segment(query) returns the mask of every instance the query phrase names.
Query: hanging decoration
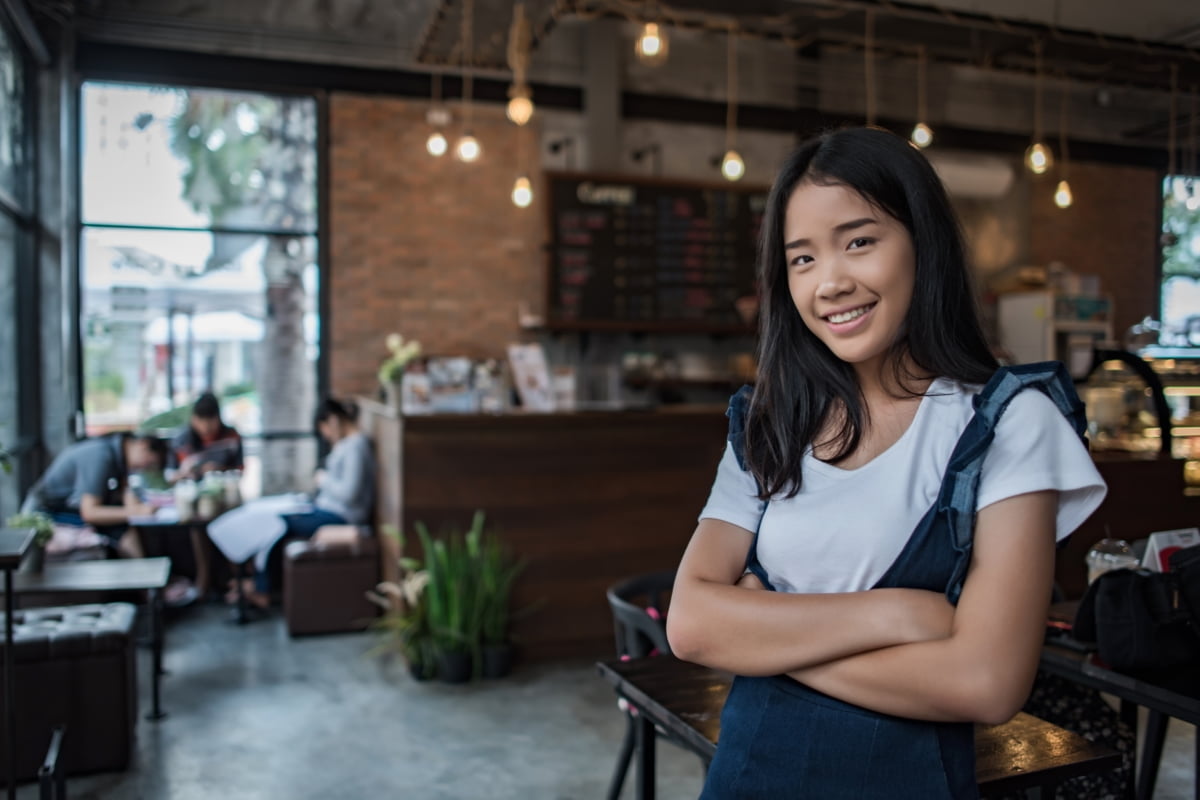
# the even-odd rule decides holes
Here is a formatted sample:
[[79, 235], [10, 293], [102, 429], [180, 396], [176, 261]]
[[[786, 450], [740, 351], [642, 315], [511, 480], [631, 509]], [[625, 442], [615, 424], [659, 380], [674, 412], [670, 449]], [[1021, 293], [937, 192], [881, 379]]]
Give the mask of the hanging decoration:
[[919, 148], [925, 148], [931, 145], [933, 141], [933, 131], [928, 125], [926, 87], [927, 89], [927, 56], [926, 49], [923, 45], [918, 48], [917, 79], [917, 120], [910, 137], [911, 142]]
[[1028, 169], [1035, 174], [1043, 174], [1053, 166], [1053, 155], [1051, 149], [1042, 140], [1042, 87], [1043, 75], [1042, 56], [1043, 44], [1040, 39], [1034, 41], [1035, 63], [1034, 106], [1034, 121], [1032, 142], [1025, 152], [1025, 163]]
[[472, 98], [473, 78], [471, 68], [471, 62], [473, 58], [473, 12], [474, 0], [464, 0], [462, 15], [462, 54], [463, 92], [462, 96], [463, 110], [463, 133], [455, 145], [455, 157], [465, 163], [472, 163], [478, 160], [482, 153], [482, 148], [474, 136], [471, 127], [473, 119], [471, 102]]
[[721, 164], [721, 172], [728, 181], [737, 181], [743, 177], [745, 170], [744, 162], [736, 149], [736, 128], [738, 87], [737, 66], [737, 32], [735, 27], [730, 27], [727, 39], [727, 104], [725, 152]]
[[450, 114], [448, 109], [441, 105], [442, 89], [442, 74], [434, 72], [431, 77], [432, 90], [431, 95], [431, 106], [426, 113], [426, 121], [433, 129], [426, 141], [426, 149], [429, 154], [435, 157], [442, 157], [448, 150], [448, 142], [442, 130], [450, 121]]
[[1064, 81], [1060, 109], [1059, 133], [1060, 169], [1059, 167], [1060, 177], [1054, 196], [1054, 203], [1061, 209], [1069, 208], [1073, 202], [1073, 195], [1068, 181], [1069, 165], [1069, 154], [1067, 144], [1067, 109], [1069, 94], [1068, 86]]
[[516, 125], [522, 126], [529, 122], [534, 112], [531, 90], [527, 82], [527, 72], [532, 42], [532, 32], [527, 18], [525, 14], [524, 3], [519, 2], [514, 5], [512, 23], [510, 27], [507, 54], [508, 63], [513, 75], [513, 80], [508, 90], [509, 101], [506, 107], [506, 117]]
[[642, 31], [635, 45], [635, 53], [639, 61], [649, 66], [658, 67], [667, 62], [669, 47], [669, 41], [665, 29], [658, 23], [649, 22], [644, 24]]

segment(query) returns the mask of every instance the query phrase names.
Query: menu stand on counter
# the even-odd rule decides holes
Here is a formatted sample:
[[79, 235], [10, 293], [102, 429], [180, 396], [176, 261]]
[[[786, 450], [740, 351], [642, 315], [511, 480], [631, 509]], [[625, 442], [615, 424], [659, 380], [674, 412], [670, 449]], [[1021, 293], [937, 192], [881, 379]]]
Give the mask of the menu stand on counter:
[[15, 529], [5, 528], [0, 530], [0, 569], [4, 571], [5, 625], [4, 675], [6, 762], [5, 769], [7, 796], [10, 800], [16, 799], [15, 764], [15, 724], [14, 671], [15, 667], [13, 622], [14, 610], [14, 597], [12, 573], [20, 565], [21, 559], [32, 543], [36, 532], [32, 529]]

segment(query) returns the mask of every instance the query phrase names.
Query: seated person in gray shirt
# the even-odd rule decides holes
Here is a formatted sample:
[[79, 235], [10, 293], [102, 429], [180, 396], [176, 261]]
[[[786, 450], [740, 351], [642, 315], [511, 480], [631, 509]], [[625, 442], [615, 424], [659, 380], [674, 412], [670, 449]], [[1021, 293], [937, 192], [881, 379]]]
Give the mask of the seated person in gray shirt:
[[59, 453], [46, 471], [30, 490], [22, 506], [22, 511], [42, 511], [63, 524], [90, 525], [101, 531], [116, 529], [125, 526], [131, 516], [147, 515], [154, 512], [128, 489], [128, 477], [131, 473], [162, 469], [166, 456], [166, 445], [154, 436], [115, 433], [74, 443]]
[[364, 525], [370, 522], [373, 509], [375, 484], [372, 443], [357, 425], [357, 407], [329, 397], [322, 403], [314, 416], [318, 434], [332, 446], [325, 463], [325, 469], [316, 475], [318, 488], [309, 511], [282, 515], [287, 530], [272, 547], [267, 558], [267, 569], [256, 574], [254, 587], [247, 592], [247, 597], [253, 604], [264, 608], [269, 605], [272, 576], [280, 573], [283, 544], [289, 538], [311, 539], [320, 527], [327, 525]]

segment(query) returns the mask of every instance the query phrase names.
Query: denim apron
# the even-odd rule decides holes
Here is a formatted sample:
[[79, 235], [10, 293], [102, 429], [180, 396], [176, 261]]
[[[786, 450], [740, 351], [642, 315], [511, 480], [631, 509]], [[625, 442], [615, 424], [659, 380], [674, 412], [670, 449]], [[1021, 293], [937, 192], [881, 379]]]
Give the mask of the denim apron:
[[[784, 798], [922, 800], [977, 798], [973, 724], [918, 721], [882, 714], [840, 701], [782, 675], [769, 677], [736, 676], [722, 713], [719, 743], [700, 800], [780, 800]], [[970, 559], [974, 531], [975, 505], [981, 468], [997, 422], [1014, 395], [1034, 386], [1052, 399], [1082, 437], [1086, 427], [1083, 406], [1063, 365], [1056, 362], [1000, 368], [974, 400], [975, 411], [952, 451], [936, 501], [919, 522], [899, 556], [873, 588], [900, 587], [944, 592], [951, 603], [957, 604]], [[745, 386], [729, 402], [729, 440], [740, 465], [744, 466], [744, 422], [751, 391]], [[757, 531], [749, 552], [747, 566], [769, 590], [774, 590], [757, 558]]]

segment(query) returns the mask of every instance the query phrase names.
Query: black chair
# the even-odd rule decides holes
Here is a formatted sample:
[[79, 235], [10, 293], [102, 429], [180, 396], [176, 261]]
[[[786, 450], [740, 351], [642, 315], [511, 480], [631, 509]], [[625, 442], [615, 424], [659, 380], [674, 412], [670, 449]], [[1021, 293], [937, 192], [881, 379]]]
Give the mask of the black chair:
[[[617, 654], [623, 659], [643, 658], [652, 654], [671, 655], [665, 627], [666, 601], [675, 579], [675, 569], [635, 576], [614, 585], [607, 590], [607, 599], [613, 614]], [[636, 743], [635, 708], [625, 710], [627, 726], [608, 792], [608, 800], [617, 800], [620, 796]], [[691, 749], [659, 729], [658, 735], [685, 749]], [[707, 771], [707, 762], [701, 757], [702, 762]]]

